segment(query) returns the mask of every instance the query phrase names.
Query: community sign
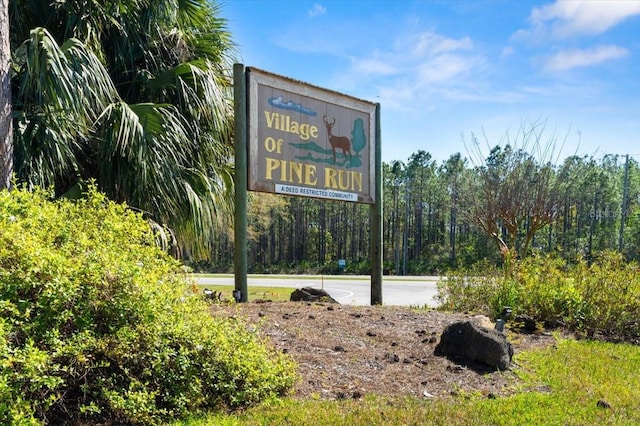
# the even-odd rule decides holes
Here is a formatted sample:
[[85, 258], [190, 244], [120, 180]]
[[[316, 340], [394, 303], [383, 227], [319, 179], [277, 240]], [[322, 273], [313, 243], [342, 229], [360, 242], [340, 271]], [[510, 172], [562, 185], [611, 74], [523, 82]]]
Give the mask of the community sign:
[[248, 189], [254, 191], [374, 204], [375, 200], [375, 104], [253, 68], [248, 68], [249, 94], [248, 98], [249, 140]]

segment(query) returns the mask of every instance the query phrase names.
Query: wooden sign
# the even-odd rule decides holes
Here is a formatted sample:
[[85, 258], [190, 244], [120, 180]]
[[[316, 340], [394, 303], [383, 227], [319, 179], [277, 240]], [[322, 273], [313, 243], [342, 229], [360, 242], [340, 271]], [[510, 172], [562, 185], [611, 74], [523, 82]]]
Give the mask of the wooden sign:
[[375, 104], [253, 68], [248, 68], [248, 139], [249, 151], [248, 174], [248, 190], [374, 204], [375, 200]]

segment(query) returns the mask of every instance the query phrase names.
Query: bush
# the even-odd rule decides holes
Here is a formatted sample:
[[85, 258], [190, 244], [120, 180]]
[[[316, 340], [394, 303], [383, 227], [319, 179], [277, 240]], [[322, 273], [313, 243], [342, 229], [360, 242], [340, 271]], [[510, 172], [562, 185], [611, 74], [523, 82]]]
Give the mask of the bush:
[[549, 257], [527, 258], [513, 265], [513, 269], [502, 275], [493, 273], [486, 274], [476, 271], [448, 276], [438, 284], [438, 295], [442, 308], [461, 311], [474, 311], [498, 318], [504, 306], [511, 306], [514, 315], [525, 314], [537, 321], [549, 324], [560, 324], [589, 335], [600, 334], [614, 340], [637, 341], [640, 337], [640, 277], [637, 264], [624, 262], [620, 253], [607, 252], [591, 265], [581, 262], [568, 269], [562, 260]]
[[154, 237], [147, 223], [124, 206], [109, 202], [92, 187], [84, 200], [50, 202], [43, 191], [30, 192], [19, 190], [0, 192], [0, 373], [0, 424], [29, 424], [73, 422], [98, 423], [156, 424], [197, 411], [240, 407], [286, 392], [295, 379], [293, 362], [264, 343], [240, 321], [212, 319], [206, 303], [190, 291], [180, 264], [155, 247]]
[[497, 290], [500, 286], [500, 277], [496, 269], [487, 262], [482, 262], [468, 268], [455, 272], [450, 272], [445, 278], [441, 278], [437, 284], [437, 292], [436, 299], [439, 303], [441, 309], [446, 310], [462, 312], [468, 312], [487, 313], [491, 311], [491, 306], [495, 303]]
[[621, 254], [614, 252], [605, 252], [594, 264], [587, 268], [585, 264], [580, 265], [573, 274], [574, 286], [582, 293], [581, 316], [575, 320], [590, 334], [595, 333], [602, 333], [616, 340], [634, 340], [640, 344], [640, 269], [635, 262], [626, 263]]

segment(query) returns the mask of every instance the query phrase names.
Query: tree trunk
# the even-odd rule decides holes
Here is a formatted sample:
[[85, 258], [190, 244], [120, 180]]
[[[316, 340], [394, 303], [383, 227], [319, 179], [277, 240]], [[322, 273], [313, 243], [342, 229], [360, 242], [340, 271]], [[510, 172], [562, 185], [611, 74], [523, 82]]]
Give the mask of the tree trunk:
[[9, 37], [9, 19], [8, 14], [9, 0], [0, 0], [0, 189], [10, 188], [13, 169], [13, 149], [12, 118], [11, 113], [12, 109], [11, 98], [10, 70], [11, 56]]

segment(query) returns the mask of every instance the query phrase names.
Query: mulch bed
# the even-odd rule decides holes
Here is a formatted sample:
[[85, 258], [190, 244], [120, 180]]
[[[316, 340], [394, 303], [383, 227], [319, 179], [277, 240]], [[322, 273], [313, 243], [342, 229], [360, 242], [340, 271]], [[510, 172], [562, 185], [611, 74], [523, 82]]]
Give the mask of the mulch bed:
[[518, 351], [553, 345], [556, 341], [551, 333], [523, 334], [507, 333], [515, 351], [511, 369], [507, 371], [492, 371], [481, 365], [462, 364], [446, 358], [435, 356], [434, 349], [444, 328], [454, 322], [469, 319], [472, 315], [442, 312], [434, 310], [418, 310], [407, 307], [391, 306], [362, 306], [301, 302], [258, 302], [212, 305], [212, 313], [217, 316], [243, 317], [279, 350], [288, 354], [297, 362], [300, 379], [293, 392], [293, 398], [358, 399], [368, 394], [395, 397], [401, 396], [442, 397], [467, 393], [481, 394], [491, 398], [513, 393], [517, 385]]

